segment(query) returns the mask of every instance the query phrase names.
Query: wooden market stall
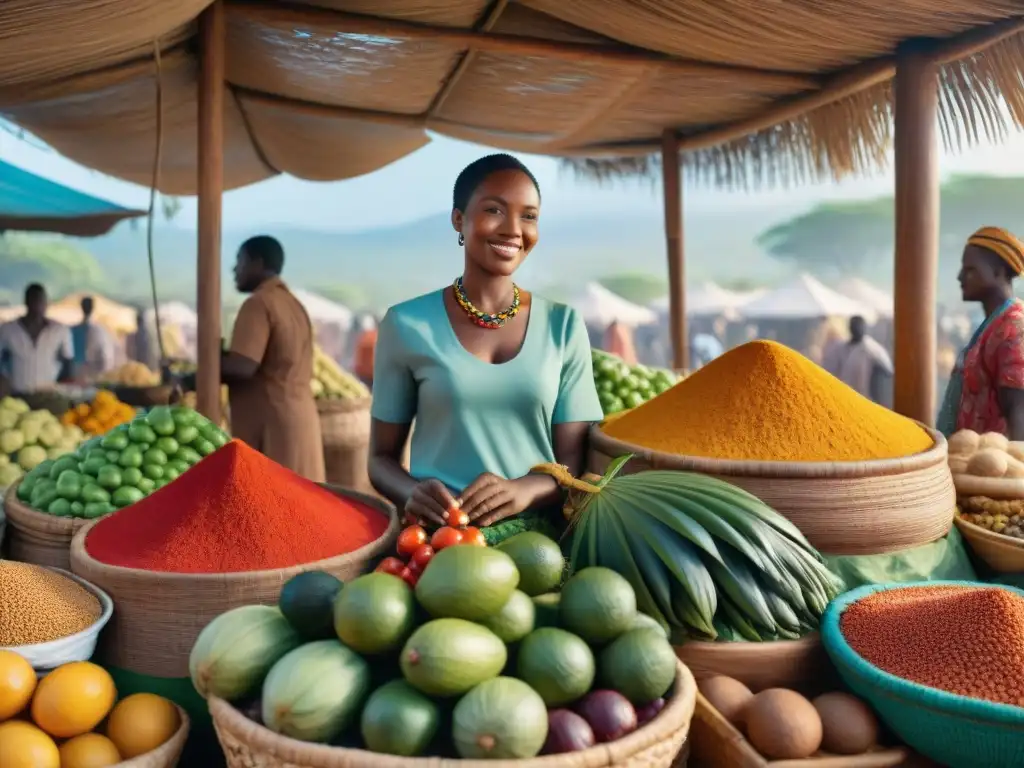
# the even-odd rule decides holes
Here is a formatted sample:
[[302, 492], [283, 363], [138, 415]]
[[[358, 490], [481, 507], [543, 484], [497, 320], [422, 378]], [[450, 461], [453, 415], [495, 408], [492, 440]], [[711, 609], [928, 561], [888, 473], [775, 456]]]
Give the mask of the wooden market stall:
[[895, 143], [896, 187], [895, 405], [901, 412], [931, 424], [935, 409], [935, 317], [939, 129], [950, 147], [1001, 136], [1024, 120], [1021, 92], [1024, 30], [1019, 4], [1002, 0], [944, 0], [939, 4], [855, 0], [842, 4], [768, 4], [737, 0], [663, 0], [638, 5], [624, 0], [411, 0], [275, 2], [270, 0], [13, 0], [0, 8], [0, 114], [38, 135], [66, 156], [98, 170], [174, 194], [199, 194], [199, 407], [214, 420], [219, 409], [221, 192], [282, 173], [313, 180], [337, 180], [369, 173], [426, 145], [432, 132], [515, 151], [561, 156], [587, 174], [661, 173], [664, 190], [674, 364], [684, 368], [686, 349], [682, 198], [683, 172], [725, 186], [794, 183], [878, 169]]

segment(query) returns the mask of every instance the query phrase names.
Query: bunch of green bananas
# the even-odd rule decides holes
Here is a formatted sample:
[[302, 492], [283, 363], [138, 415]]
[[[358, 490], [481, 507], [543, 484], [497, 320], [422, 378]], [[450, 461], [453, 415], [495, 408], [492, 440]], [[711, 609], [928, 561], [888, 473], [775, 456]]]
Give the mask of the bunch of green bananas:
[[676, 638], [762, 641], [797, 638], [816, 628], [827, 603], [841, 591], [841, 584], [823, 563], [823, 559], [793, 524], [743, 489], [701, 474], [661, 470], [616, 476], [629, 456], [614, 461], [599, 485], [601, 490], [586, 496], [571, 519], [574, 531], [570, 560], [573, 571], [591, 566], [608, 566], [629, 579], [637, 594], [638, 608], [670, 628]]

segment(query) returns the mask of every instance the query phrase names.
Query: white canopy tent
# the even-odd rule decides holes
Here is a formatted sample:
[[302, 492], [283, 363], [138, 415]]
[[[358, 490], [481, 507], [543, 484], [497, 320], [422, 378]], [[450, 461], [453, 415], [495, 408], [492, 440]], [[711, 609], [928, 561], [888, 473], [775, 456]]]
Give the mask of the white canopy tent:
[[[758, 289], [751, 291], [735, 291], [724, 288], [713, 282], [708, 281], [687, 289], [685, 304], [687, 316], [706, 317], [722, 316], [733, 320], [742, 306], [766, 293], [767, 289]], [[661, 314], [667, 314], [669, 310], [669, 299], [666, 295], [651, 303], [650, 308]]]
[[894, 301], [892, 295], [865, 280], [856, 277], [852, 277], [843, 280], [838, 284], [837, 289], [840, 293], [870, 307], [882, 318], [892, 318], [894, 313]]
[[653, 310], [632, 303], [594, 281], [583, 286], [567, 303], [581, 313], [587, 326], [604, 327], [616, 322], [633, 327], [657, 322], [657, 315]]
[[870, 306], [832, 290], [808, 274], [802, 274], [790, 282], [742, 306], [739, 310], [741, 316], [748, 319], [763, 320], [792, 320], [833, 317], [848, 318], [857, 315], [863, 316], [868, 322], [874, 322], [877, 314]]
[[317, 294], [304, 289], [293, 289], [292, 293], [301, 303], [313, 322], [338, 326], [340, 330], [347, 332], [351, 328], [353, 321], [353, 312], [345, 306], [329, 300]]

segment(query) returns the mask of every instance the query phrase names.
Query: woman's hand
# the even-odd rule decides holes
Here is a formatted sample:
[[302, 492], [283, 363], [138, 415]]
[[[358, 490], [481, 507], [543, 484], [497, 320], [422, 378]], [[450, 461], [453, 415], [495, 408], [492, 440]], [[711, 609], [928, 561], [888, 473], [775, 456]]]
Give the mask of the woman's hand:
[[470, 522], [477, 527], [489, 526], [505, 518], [519, 514], [532, 506], [541, 493], [542, 487], [550, 486], [550, 478], [529, 475], [515, 480], [508, 480], [490, 473], [483, 473], [465, 489], [457, 502], [468, 517]]
[[405, 505], [404, 510], [406, 515], [414, 518], [419, 521], [426, 520], [441, 527], [447, 525], [446, 515], [448, 510], [457, 502], [444, 484], [436, 479], [427, 479], [416, 484]]

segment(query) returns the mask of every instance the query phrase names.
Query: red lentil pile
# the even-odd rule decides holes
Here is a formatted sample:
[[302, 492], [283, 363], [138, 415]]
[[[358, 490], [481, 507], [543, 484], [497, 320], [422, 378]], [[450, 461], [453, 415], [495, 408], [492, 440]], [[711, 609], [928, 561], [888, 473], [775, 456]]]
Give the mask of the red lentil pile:
[[1024, 597], [1005, 589], [973, 587], [925, 586], [880, 591], [849, 606], [841, 616], [840, 629], [852, 649], [869, 662], [896, 676], [922, 685], [973, 698], [1024, 707]]
[[353, 499], [344, 499], [276, 463], [236, 439], [198, 463], [174, 481], [145, 498], [102, 519], [87, 535], [85, 546], [91, 556], [104, 564], [152, 571], [186, 573], [226, 573], [288, 568], [352, 552], [380, 538], [390, 522], [381, 511]]

